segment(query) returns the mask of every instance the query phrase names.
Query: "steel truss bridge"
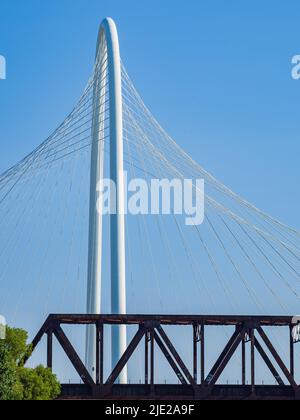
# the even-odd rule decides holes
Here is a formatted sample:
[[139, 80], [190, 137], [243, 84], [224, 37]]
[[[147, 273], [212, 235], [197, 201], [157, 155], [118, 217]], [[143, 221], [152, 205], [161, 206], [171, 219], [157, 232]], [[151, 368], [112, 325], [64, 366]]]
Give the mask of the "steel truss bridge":
[[[47, 367], [53, 370], [53, 337], [55, 337], [84, 384], [66, 384], [62, 386], [62, 399], [159, 400], [163, 399], [172, 400], [221, 400], [269, 399], [300, 400], [300, 387], [295, 381], [295, 366], [293, 330], [296, 326], [292, 317], [272, 316], [261, 317], [257, 316], [146, 316], [128, 315], [124, 316], [104, 315], [99, 316], [81, 315], [50, 315], [34, 339], [32, 345], [33, 352], [45, 334], [47, 338]], [[104, 377], [104, 334], [105, 328], [118, 325], [135, 326], [136, 332], [123, 355], [107, 378]], [[91, 376], [63, 329], [66, 325], [89, 325], [94, 327], [96, 338], [96, 382]], [[205, 372], [206, 348], [206, 330], [218, 326], [236, 329], [210, 371]], [[193, 365], [191, 370], [182, 358], [166, 332], [166, 328], [174, 325], [178, 329], [189, 326], [193, 332]], [[117, 384], [116, 381], [140, 344], [144, 346], [144, 365], [145, 379], [143, 384]], [[290, 340], [285, 344], [289, 347], [290, 362], [287, 367], [264, 329], [268, 327], [285, 328], [289, 333]], [[155, 361], [158, 348], [160, 350], [177, 377], [179, 385], [156, 385]], [[238, 351], [240, 352], [241, 369], [241, 385], [217, 384], [223, 372]], [[260, 356], [278, 384], [273, 386], [256, 384], [256, 358], [258, 354]], [[246, 345], [251, 347], [251, 362], [249, 368], [251, 372], [251, 384], [246, 384]]]

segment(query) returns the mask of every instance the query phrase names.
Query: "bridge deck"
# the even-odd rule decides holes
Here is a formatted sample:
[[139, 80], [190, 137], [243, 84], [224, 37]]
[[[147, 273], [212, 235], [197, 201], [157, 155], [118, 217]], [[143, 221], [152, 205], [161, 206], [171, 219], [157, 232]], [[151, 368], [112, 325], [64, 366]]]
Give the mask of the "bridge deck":
[[80, 399], [87, 400], [99, 400], [124, 401], [128, 400], [143, 401], [158, 401], [162, 400], [173, 401], [190, 401], [213, 400], [251, 400], [255, 399], [262, 400], [296, 400], [294, 391], [292, 387], [288, 386], [281, 387], [277, 386], [266, 386], [258, 385], [255, 389], [255, 395], [253, 395], [251, 386], [233, 385], [216, 385], [212, 393], [208, 396], [200, 391], [196, 397], [192, 386], [174, 385], [155, 385], [154, 392], [151, 392], [151, 386], [137, 384], [127, 385], [115, 385], [109, 395], [101, 398], [101, 391], [98, 396], [93, 395], [90, 388], [88, 386], [76, 384], [63, 384], [62, 389], [61, 400], [76, 400]]

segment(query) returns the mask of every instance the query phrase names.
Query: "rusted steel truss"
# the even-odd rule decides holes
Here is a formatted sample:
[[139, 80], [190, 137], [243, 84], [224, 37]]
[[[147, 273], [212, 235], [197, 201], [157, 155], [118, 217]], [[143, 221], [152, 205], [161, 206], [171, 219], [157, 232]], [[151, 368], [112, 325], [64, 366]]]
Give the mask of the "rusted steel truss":
[[[52, 370], [53, 336], [58, 341], [84, 384], [82, 387], [76, 385], [64, 386], [62, 391], [71, 396], [79, 398], [81, 393], [90, 398], [121, 399], [131, 398], [138, 399], [206, 399], [243, 399], [247, 398], [286, 399], [300, 399], [300, 389], [295, 380], [294, 347], [293, 331], [295, 327], [292, 317], [203, 316], [123, 316], [103, 315], [99, 316], [77, 315], [50, 315], [33, 341], [32, 348], [34, 350], [45, 334], [47, 338], [47, 366]], [[137, 331], [120, 360], [107, 379], [104, 379], [104, 328], [112, 325], [133, 325], [137, 327]], [[96, 381], [93, 379], [63, 330], [62, 325], [94, 325], [96, 337]], [[208, 374], [205, 373], [205, 330], [211, 326], [230, 326], [236, 329]], [[179, 354], [166, 332], [166, 326], [190, 326], [193, 330], [193, 366], [191, 372]], [[143, 385], [118, 385], [117, 381], [120, 374], [142, 341], [144, 342], [145, 366], [145, 381]], [[173, 385], [160, 386], [155, 383], [155, 345], [159, 348], [177, 377], [181, 387], [175, 389]], [[266, 333], [265, 327], [286, 327], [290, 333], [289, 347], [290, 361], [289, 368], [285, 364]], [[242, 386], [228, 386], [217, 384], [222, 374], [239, 347], [241, 347], [242, 369]], [[255, 354], [259, 354], [276, 381], [278, 387], [263, 387], [256, 384], [255, 369]], [[246, 347], [249, 342], [251, 349], [251, 385], [246, 384]]]

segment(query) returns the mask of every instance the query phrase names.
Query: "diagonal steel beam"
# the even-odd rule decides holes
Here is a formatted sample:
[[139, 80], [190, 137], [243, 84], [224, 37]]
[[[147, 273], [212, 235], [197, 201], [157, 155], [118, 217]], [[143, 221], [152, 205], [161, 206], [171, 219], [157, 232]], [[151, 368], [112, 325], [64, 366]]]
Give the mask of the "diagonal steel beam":
[[91, 386], [93, 388], [95, 387], [95, 383], [90, 375], [88, 371], [75, 350], [67, 337], [61, 327], [62, 326], [57, 326], [53, 332], [72, 364], [82, 380], [83, 380], [84, 384]]
[[220, 365], [230, 350], [233, 344], [239, 335], [241, 330], [240, 329], [236, 329], [236, 330], [228, 342], [221, 354], [217, 360], [215, 364], [208, 375], [204, 383], [205, 385], [209, 385], [211, 381], [214, 377]]
[[34, 351], [40, 342], [43, 337], [51, 327], [52, 325], [52, 317], [50, 314], [46, 320], [32, 342], [28, 350], [22, 359], [20, 360], [19, 365], [20, 367], [25, 366]]
[[193, 387], [196, 391], [198, 389], [197, 385], [194, 379], [186, 366], [181, 358], [170, 340], [161, 326], [160, 324], [157, 328], [157, 330], [159, 333], [161, 337], [171, 354], [174, 358], [178, 364], [185, 376], [189, 382]]
[[138, 331], [127, 348], [125, 352], [119, 361], [108, 379], [106, 383], [106, 385], [114, 385], [115, 382], [128, 362], [134, 352], [138, 346], [140, 342], [147, 332], [147, 330], [144, 325], [143, 327], [140, 326]]
[[233, 341], [228, 350], [218, 365], [216, 366], [215, 367], [213, 376], [209, 382], [209, 388], [213, 388], [214, 386], [217, 382], [223, 372], [231, 359], [236, 351], [238, 347], [241, 343], [243, 339], [244, 330], [240, 331], [236, 331]]
[[298, 387], [292, 375], [289, 371], [288, 369], [279, 355], [269, 339], [266, 334], [263, 330], [261, 326], [257, 327], [257, 330], [267, 347], [279, 366], [286, 377], [291, 386], [296, 390], [298, 390]]
[[256, 338], [255, 337], [254, 343], [255, 347], [258, 351], [260, 354], [262, 358], [273, 375], [275, 379], [280, 386], [284, 386], [284, 383], [279, 374], [274, 366], [266, 353]]
[[170, 354], [168, 350], [156, 332], [154, 332], [154, 336], [155, 340], [172, 368], [180, 381], [182, 385], [187, 385], [187, 381], [186, 380], [180, 371], [180, 370]]

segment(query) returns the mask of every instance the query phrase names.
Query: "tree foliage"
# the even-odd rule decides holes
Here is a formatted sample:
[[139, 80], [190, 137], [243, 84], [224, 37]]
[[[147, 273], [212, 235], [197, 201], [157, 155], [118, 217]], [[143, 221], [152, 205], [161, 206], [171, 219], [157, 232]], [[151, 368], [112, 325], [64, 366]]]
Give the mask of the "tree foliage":
[[12, 361], [8, 348], [0, 342], [0, 400], [9, 400], [14, 399], [15, 393], [15, 386], [18, 380], [17, 369], [16, 365]]
[[21, 361], [29, 350], [29, 346], [27, 344], [28, 335], [26, 331], [19, 329], [11, 328], [7, 327], [6, 334], [5, 345], [9, 352], [11, 358], [17, 365]]
[[0, 339], [0, 400], [51, 400], [56, 398], [60, 393], [60, 385], [56, 377], [49, 369], [39, 366], [33, 369], [21, 367], [20, 363], [31, 350], [27, 343], [28, 335], [26, 331], [19, 329], [13, 329], [8, 327], [5, 341]]

